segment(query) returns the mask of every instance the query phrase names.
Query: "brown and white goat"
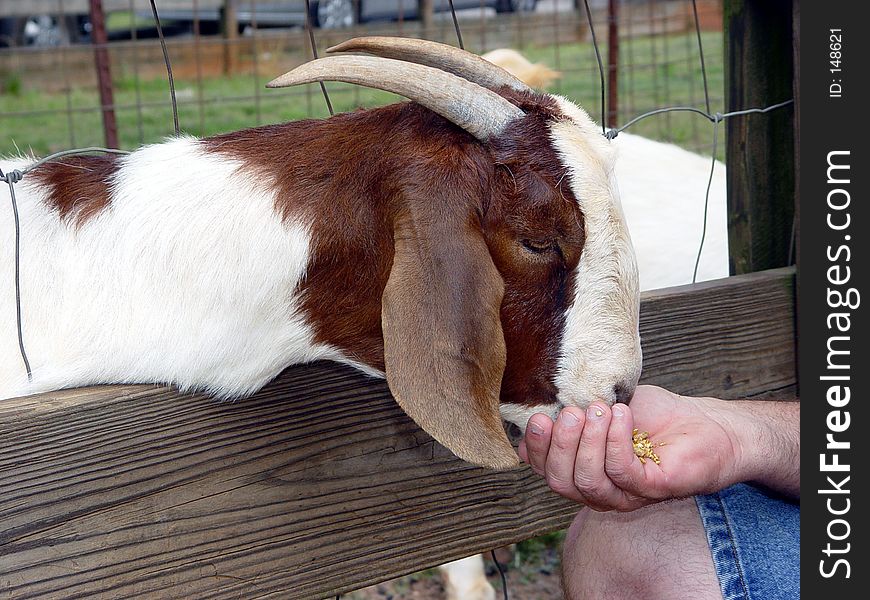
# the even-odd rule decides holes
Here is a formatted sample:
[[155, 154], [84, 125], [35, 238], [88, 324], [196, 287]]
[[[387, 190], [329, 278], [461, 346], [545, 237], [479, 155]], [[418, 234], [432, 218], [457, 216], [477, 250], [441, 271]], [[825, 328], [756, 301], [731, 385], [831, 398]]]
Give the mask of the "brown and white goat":
[[[29, 382], [19, 355], [15, 318], [11, 210], [0, 218], [0, 398], [101, 382], [164, 382], [226, 398], [255, 392], [288, 365], [318, 359], [338, 360], [385, 378], [401, 407], [429, 433], [464, 460], [494, 468], [508, 468], [519, 462], [504, 432], [500, 416], [523, 427], [534, 412], [557, 413], [563, 406], [628, 400], [636, 384], [641, 363], [638, 329], [639, 294], [635, 258], [614, 185], [612, 148], [586, 113], [564, 98], [535, 92], [502, 70], [469, 53], [435, 43], [395, 38], [360, 38], [333, 49], [377, 55], [327, 57], [303, 65], [270, 83], [271, 88], [333, 79], [384, 89], [413, 100], [375, 109], [234, 132], [203, 139], [183, 137], [141, 148], [130, 155], [68, 158], [39, 167], [17, 185], [21, 224], [21, 304], [24, 341], [33, 370]], [[32, 158], [2, 161], [3, 171], [27, 166]]]

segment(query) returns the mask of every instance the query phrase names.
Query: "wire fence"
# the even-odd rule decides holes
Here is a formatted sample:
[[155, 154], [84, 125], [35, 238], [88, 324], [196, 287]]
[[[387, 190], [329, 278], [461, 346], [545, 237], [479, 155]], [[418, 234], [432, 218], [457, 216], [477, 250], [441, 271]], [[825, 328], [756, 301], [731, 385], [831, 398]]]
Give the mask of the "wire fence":
[[[517, 49], [534, 62], [546, 63], [560, 74], [546, 89], [565, 95], [601, 119], [603, 133], [611, 139], [624, 129], [658, 140], [672, 142], [714, 157], [706, 192], [708, 198], [715, 160], [725, 153], [718, 145], [718, 125], [724, 118], [779, 109], [792, 101], [729, 113], [713, 112], [724, 103], [724, 78], [721, 0], [656, 0], [636, 1], [538, 0], [531, 12], [501, 14], [505, 0], [477, 0], [478, 6], [454, 12], [459, 0], [435, 0], [436, 18], [425, 22], [407, 20], [403, 0], [397, 0], [396, 21], [365, 23], [342, 29], [320, 29], [315, 37], [311, 28], [266, 28], [257, 1], [219, 2], [250, 7], [245, 17], [222, 34], [217, 33], [208, 0], [190, 0], [190, 16], [167, 21], [168, 43], [152, 35], [162, 24], [139, 10], [139, 0], [131, 0], [99, 22], [67, 9], [68, 0], [57, 0], [57, 8], [41, 26], [56, 33], [43, 47], [26, 36], [40, 33], [33, 14], [0, 15], [0, 92], [0, 154], [65, 154], [64, 148], [103, 145], [130, 149], [181, 132], [199, 136], [273, 122], [319, 117], [361, 106], [373, 106], [393, 101], [397, 96], [356, 86], [330, 84], [328, 96], [324, 84], [266, 91], [264, 83], [317, 55], [318, 50], [358, 35], [402, 35], [455, 43], [477, 53], [504, 47]], [[7, 183], [15, 209], [14, 186], [34, 165], [23, 172], [0, 173], [0, 180]], [[695, 265], [696, 276], [707, 229], [705, 200], [704, 225]], [[509, 597], [504, 571], [492, 554], [501, 576], [504, 598]], [[303, 22], [313, 20], [309, 0], [304, 0]], [[23, 362], [29, 367], [21, 336], [19, 305], [19, 340]], [[360, 14], [362, 0], [354, 0], [354, 14]], [[696, 114], [704, 115], [712, 124], [712, 132]], [[16, 287], [18, 250], [16, 211]]]
[[[73, 147], [107, 144], [103, 117], [110, 111], [116, 121], [119, 147], [128, 149], [160, 140], [174, 131], [163, 55], [147, 5], [140, 0], [103, 1], [117, 10], [106, 11], [107, 43], [95, 43], [92, 29], [77, 36], [59, 36], [59, 46], [39, 46], [26, 39], [8, 40], [0, 55], [0, 155], [31, 151], [39, 155]], [[158, 0], [174, 72], [181, 131], [200, 136], [268, 123], [327, 116], [328, 111], [316, 84], [301, 89], [265, 90], [264, 83], [312, 57], [308, 36], [302, 27], [266, 27], [265, 8], [255, 1], [237, 0], [237, 10], [246, 9], [237, 34], [220, 34], [212, 9], [227, 0], [189, 0], [185, 20], [167, 19], [165, 15], [178, 15], [181, 0]], [[615, 20], [620, 57], [609, 70], [615, 72], [619, 102], [611, 111], [612, 124], [649, 110], [674, 105], [702, 106], [703, 95], [691, 3], [681, 0], [623, 1]], [[583, 3], [572, 0], [538, 0], [533, 12], [499, 13], [493, 8], [497, 0], [468, 0], [479, 6], [471, 8], [457, 0], [457, 14], [466, 47], [476, 53], [504, 47], [518, 50], [532, 62], [545, 64], [561, 74], [546, 89], [570, 97], [596, 116], [601, 110], [598, 68]], [[349, 28], [316, 30], [320, 50], [356, 35], [403, 35], [457, 43], [447, 0], [435, 0], [435, 18], [428, 24], [406, 18], [417, 0], [396, 0], [395, 21], [374, 21]], [[693, 116], [672, 114], [637, 126], [636, 133], [709, 153], [710, 137]], [[721, 0], [704, 0], [698, 4], [714, 106], [722, 103]], [[328, 84], [337, 111], [395, 101], [394, 95], [337, 84]], [[610, 43], [608, 2], [591, 2], [591, 14], [603, 48]], [[88, 23], [88, 16], [75, 12], [76, 0], [57, 0], [53, 23]], [[102, 102], [95, 52], [108, 54], [112, 102]], [[0, 13], [0, 31], [11, 18]]]

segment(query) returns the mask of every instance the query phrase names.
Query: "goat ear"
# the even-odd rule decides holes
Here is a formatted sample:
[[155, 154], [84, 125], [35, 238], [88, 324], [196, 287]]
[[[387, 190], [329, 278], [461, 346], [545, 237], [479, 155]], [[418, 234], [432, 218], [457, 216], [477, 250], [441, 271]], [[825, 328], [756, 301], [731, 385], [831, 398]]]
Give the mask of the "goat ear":
[[429, 434], [459, 457], [471, 463], [495, 469], [505, 469], [519, 465], [518, 458], [505, 434], [498, 409], [501, 381], [505, 366], [505, 343], [500, 321], [500, 307], [504, 290], [503, 282], [492, 260], [475, 219], [463, 219], [461, 223], [445, 222], [443, 213], [436, 215], [404, 214], [397, 218], [395, 228], [395, 251], [392, 268], [382, 299], [382, 318], [387, 382], [402, 409]]

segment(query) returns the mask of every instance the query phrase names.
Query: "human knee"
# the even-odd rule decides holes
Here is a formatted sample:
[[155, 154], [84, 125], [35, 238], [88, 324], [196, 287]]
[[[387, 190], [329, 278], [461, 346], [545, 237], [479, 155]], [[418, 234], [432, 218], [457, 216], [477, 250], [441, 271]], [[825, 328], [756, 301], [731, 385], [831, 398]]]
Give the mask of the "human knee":
[[609, 564], [618, 559], [617, 553], [622, 551], [620, 540], [616, 537], [610, 535], [619, 527], [620, 513], [608, 512], [600, 512], [584, 507], [576, 516], [566, 533], [563, 549], [563, 562], [578, 562], [583, 565], [601, 562]]
[[567, 531], [562, 554], [562, 582], [565, 599], [572, 600], [606, 597], [608, 588], [624, 575], [622, 563], [619, 559], [620, 547], [619, 541], [608, 532], [606, 523], [611, 519], [613, 513], [600, 513], [584, 507], [578, 514]]
[[718, 597], [718, 585], [702, 525], [693, 500], [659, 504], [628, 513], [609, 512], [602, 513], [584, 509], [575, 519], [568, 531], [563, 552], [563, 584], [566, 598], [573, 600], [590, 598], [679, 597], [669, 595], [682, 588], [692, 590], [695, 598]]

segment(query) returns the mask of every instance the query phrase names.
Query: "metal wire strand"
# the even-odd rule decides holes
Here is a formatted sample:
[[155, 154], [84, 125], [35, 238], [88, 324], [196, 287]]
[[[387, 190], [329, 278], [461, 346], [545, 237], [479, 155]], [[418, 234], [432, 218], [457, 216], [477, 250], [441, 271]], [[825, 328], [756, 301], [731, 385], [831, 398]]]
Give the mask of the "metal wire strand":
[[734, 116], [756, 113], [766, 113], [771, 111], [794, 103], [794, 99], [790, 99], [785, 101], [762, 108], [752, 108], [724, 113], [716, 113], [721, 118], [728, 118]]
[[711, 106], [708, 88], [708, 79], [705, 65], [705, 61], [702, 43], [700, 26], [696, 2], [696, 0], [692, 0], [692, 4], [694, 16], [695, 26], [698, 44], [703, 83], [704, 88], [705, 104], [707, 113], [711, 113]]
[[153, 17], [154, 17], [167, 71], [173, 116], [175, 134], [179, 136], [180, 130], [176, 96], [173, 73], [163, 32], [157, 8], [154, 0], [150, 0]]
[[601, 97], [601, 111], [602, 115], [601, 122], [602, 132], [607, 136], [606, 123], [605, 90], [605, 80], [604, 69], [593, 24], [591, 11], [587, 0], [584, 0], [585, 9], [587, 16], [593, 43], [594, 50], [599, 68]]
[[503, 596], [504, 600], [509, 600], [509, 595], [507, 581], [505, 572], [503, 567], [496, 557], [494, 548], [491, 552], [491, 557], [498, 570], [501, 579], [502, 585]]
[[15, 196], [14, 185], [20, 180], [23, 175], [20, 171], [13, 171], [8, 174], [4, 174], [0, 169], [0, 180], [5, 181], [8, 185], [10, 194], [14, 220], [14, 282], [15, 290], [17, 330], [19, 349], [26, 371], [28, 382], [32, 381], [32, 370], [24, 347], [21, 308], [20, 279], [20, 224], [16, 198]]
[[[305, 27], [307, 31], [314, 60], [319, 59], [313, 28], [311, 21], [311, 13], [310, 2], [309, 0], [305, 0]], [[335, 115], [334, 110], [324, 82], [322, 80], [319, 84], [326, 103], [330, 116]]]
[[794, 99], [790, 99], [779, 103], [762, 108], [752, 108], [724, 113], [719, 112], [711, 114], [697, 108], [685, 106], [669, 107], [652, 110], [641, 114], [635, 117], [620, 127], [612, 129], [606, 131], [605, 136], [609, 139], [614, 139], [622, 132], [638, 122], [648, 117], [667, 112], [692, 112], [703, 116], [711, 122], [716, 123], [722, 120], [735, 116], [756, 113], [766, 113], [773, 110], [781, 108], [794, 103]]
[[[74, 149], [56, 152], [41, 159], [18, 172], [23, 176], [45, 164], [67, 156], [95, 153], [106, 153], [122, 155], [129, 155], [130, 151], [100, 147], [88, 147], [84, 148]], [[4, 182], [6, 179], [1, 178]]]
[[454, 7], [453, 0], [448, 0], [454, 26], [455, 31], [457, 36], [459, 48], [464, 50], [465, 49], [461, 32], [460, 28]]
[[717, 120], [713, 126], [713, 135], [711, 165], [705, 196], [703, 218], [702, 234], [696, 258], [693, 272], [692, 283], [696, 283], [699, 265], [704, 246], [706, 236], [708, 216], [709, 198], [713, 176], [716, 164], [716, 157], [718, 138], [719, 123]]

